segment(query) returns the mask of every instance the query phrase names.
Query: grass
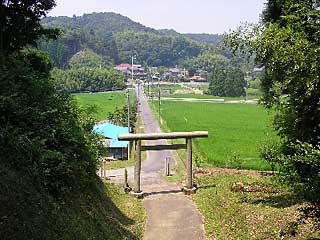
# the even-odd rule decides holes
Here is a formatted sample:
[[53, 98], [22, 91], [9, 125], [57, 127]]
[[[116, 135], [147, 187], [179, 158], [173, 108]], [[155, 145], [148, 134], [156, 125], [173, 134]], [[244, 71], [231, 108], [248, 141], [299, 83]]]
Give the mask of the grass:
[[257, 89], [249, 88], [248, 89], [247, 91], [248, 97], [252, 97], [259, 98], [263, 95], [262, 94], [261, 90]]
[[193, 88], [205, 91], [207, 91], [209, 87], [208, 85], [191, 85], [192, 88], [193, 86]]
[[[126, 218], [131, 219], [132, 224], [128, 224], [124, 227], [130, 232], [138, 239], [142, 239], [143, 237], [145, 221], [146, 221], [146, 213], [142, 201], [127, 194], [125, 194], [119, 185], [112, 185], [105, 182], [106, 189], [108, 189], [108, 195], [110, 195], [113, 202]], [[125, 237], [127, 236], [122, 236]]]
[[[272, 114], [267, 112], [262, 106], [243, 104], [224, 104], [202, 103], [172, 102], [163, 101], [161, 107], [161, 116], [164, 121], [163, 124], [164, 130], [179, 131], [189, 131], [204, 130], [209, 131], [209, 139], [197, 139], [194, 141], [195, 153], [194, 161], [196, 166], [210, 167], [215, 166], [233, 168], [251, 169], [260, 170], [270, 170], [269, 165], [264, 161], [260, 159], [258, 148], [267, 139], [271, 139], [276, 138], [275, 134], [271, 127], [271, 122]], [[152, 108], [155, 112], [155, 107]]]
[[[298, 210], [306, 204], [302, 199], [295, 195], [285, 186], [281, 186], [269, 177], [256, 177], [239, 174], [224, 174], [213, 176], [201, 176], [196, 179], [200, 187], [195, 195], [193, 195], [193, 199], [197, 205], [205, 220], [205, 228], [208, 239], [312, 239], [320, 239], [320, 232], [315, 229], [313, 220], [305, 219], [304, 224], [301, 218], [301, 212]], [[235, 192], [231, 190], [231, 186], [237, 182], [242, 184], [249, 190]]]
[[126, 104], [127, 98], [127, 93], [124, 91], [120, 92], [108, 92], [104, 93], [80, 94], [74, 94], [73, 96], [76, 101], [78, 105], [84, 108], [92, 107], [96, 109], [95, 110], [93, 114], [95, 118], [97, 121], [104, 120], [106, 119], [109, 112], [113, 112], [116, 108], [116, 107], [120, 108]]
[[78, 239], [82, 240], [93, 239], [142, 239], [146, 215], [141, 201], [123, 193], [120, 187], [106, 183], [102, 183], [97, 177], [92, 184], [78, 192], [74, 192], [59, 198], [54, 198], [38, 185], [36, 181], [25, 172], [21, 173], [16, 171], [2, 163], [0, 163], [0, 239], [6, 240], [13, 239], [46, 239], [50, 240], [59, 239]]
[[[176, 94], [164, 95], [161, 97], [178, 98], [186, 98], [205, 99], [223, 99], [226, 101], [241, 100], [245, 100], [245, 96], [239, 97], [222, 97], [204, 94], [203, 95], [201, 94], [190, 93], [188, 94]], [[262, 93], [258, 90], [249, 88], [247, 92], [248, 94], [247, 99], [250, 100], [254, 99], [258, 99], [261, 97]]]

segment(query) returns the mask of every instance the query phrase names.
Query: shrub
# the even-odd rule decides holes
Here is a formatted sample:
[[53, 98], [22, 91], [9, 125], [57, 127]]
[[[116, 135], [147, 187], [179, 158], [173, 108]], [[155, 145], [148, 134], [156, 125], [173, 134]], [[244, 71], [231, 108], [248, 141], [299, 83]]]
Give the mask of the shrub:
[[[295, 144], [291, 143], [290, 146], [287, 150], [289, 154], [285, 158], [283, 164], [285, 171], [288, 175], [289, 179], [294, 180], [294, 182], [302, 183], [304, 185], [298, 185], [298, 189], [309, 199], [315, 202], [320, 203], [320, 151], [320, 145], [313, 145], [309, 143], [304, 142], [304, 143], [297, 141]], [[291, 170], [294, 169], [294, 171]]]
[[281, 148], [281, 147], [280, 143], [273, 140], [268, 140], [261, 146], [260, 147], [260, 157], [270, 164], [273, 173], [274, 173], [276, 166], [280, 164], [282, 159]]
[[100, 152], [97, 143], [97, 137], [91, 133], [94, 122], [88, 115], [77, 108], [68, 95], [57, 94], [51, 81], [49, 72], [51, 67], [50, 60], [42, 53], [36, 50], [29, 50], [13, 54], [5, 64], [0, 67], [0, 132], [1, 160], [14, 169], [29, 175], [43, 186], [51, 193], [56, 196], [74, 189], [85, 187], [95, 177], [97, 156]]

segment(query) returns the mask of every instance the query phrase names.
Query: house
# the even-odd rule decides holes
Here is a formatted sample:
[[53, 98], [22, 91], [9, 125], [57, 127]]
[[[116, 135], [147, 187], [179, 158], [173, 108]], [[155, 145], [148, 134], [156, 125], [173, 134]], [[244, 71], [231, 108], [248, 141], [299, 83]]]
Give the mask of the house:
[[110, 158], [122, 160], [127, 159], [128, 146], [128, 142], [126, 141], [119, 141], [118, 139], [118, 135], [123, 134], [128, 134], [128, 128], [126, 127], [118, 126], [111, 123], [106, 122], [104, 123], [98, 124], [94, 126], [93, 131], [103, 136], [105, 138], [102, 142], [104, 146], [108, 149], [107, 157], [111, 157]]
[[128, 76], [130, 76], [132, 73], [132, 69], [135, 76], [137, 76], [137, 78], [141, 79], [145, 79], [147, 78], [147, 74], [145, 73], [144, 69], [141, 65], [135, 64], [137, 65], [132, 65], [127, 63], [123, 63], [118, 65], [113, 69], [120, 71], [124, 73]]
[[194, 82], [206, 82], [207, 81], [206, 78], [199, 76], [194, 76], [188, 79], [191, 81]]
[[120, 64], [113, 68], [116, 70], [126, 73], [130, 72], [131, 68], [131, 65], [126, 63], [121, 63], [123, 64]]
[[180, 74], [180, 70], [177, 68], [169, 68], [169, 73], [173, 76], [178, 76]]

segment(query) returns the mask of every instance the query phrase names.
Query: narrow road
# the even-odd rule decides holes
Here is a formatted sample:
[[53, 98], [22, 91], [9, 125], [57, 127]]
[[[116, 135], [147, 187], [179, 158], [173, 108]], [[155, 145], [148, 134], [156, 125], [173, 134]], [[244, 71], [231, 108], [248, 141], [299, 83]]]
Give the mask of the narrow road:
[[[157, 133], [161, 132], [158, 124], [154, 117], [152, 112], [148, 104], [147, 98], [145, 96], [143, 92], [143, 87], [140, 87], [139, 95], [137, 90], [137, 96], [139, 96], [139, 104], [140, 102], [139, 110], [139, 114], [142, 119], [145, 133]], [[164, 168], [165, 164], [165, 160], [168, 156], [174, 163], [172, 155], [170, 151], [148, 151], [148, 155], [146, 160], [142, 164], [142, 171], [146, 173], [159, 171], [160, 169]], [[151, 141], [147, 141], [147, 145], [155, 145], [166, 144], [166, 140], [155, 140]]]
[[[144, 240], [175, 240], [179, 239], [188, 240], [200, 240], [205, 239], [203, 220], [201, 215], [190, 197], [184, 195], [176, 184], [167, 182], [160, 174], [160, 170], [164, 169], [166, 157], [170, 157], [174, 163], [173, 157], [170, 151], [148, 151], [146, 160], [142, 163], [141, 182], [141, 187], [144, 194], [144, 205], [147, 215], [147, 219], [144, 236]], [[137, 87], [136, 89], [140, 104], [139, 109], [139, 113], [143, 121], [145, 133], [155, 133], [160, 132], [159, 126], [153, 115], [146, 98], [143, 93], [143, 89], [141, 86], [139, 93]], [[111, 176], [112, 182], [123, 183], [123, 168], [122, 170], [108, 171], [107, 175]], [[166, 140], [156, 140], [154, 141], [148, 141], [148, 145], [166, 144]], [[129, 181], [132, 182], [133, 174], [133, 168], [128, 169]]]

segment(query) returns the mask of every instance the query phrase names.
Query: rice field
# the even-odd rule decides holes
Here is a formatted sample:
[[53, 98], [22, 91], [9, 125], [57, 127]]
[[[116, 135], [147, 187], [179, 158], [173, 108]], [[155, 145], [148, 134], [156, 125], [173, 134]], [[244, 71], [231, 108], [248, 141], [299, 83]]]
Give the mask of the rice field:
[[269, 112], [262, 107], [257, 105], [245, 104], [230, 104], [208, 103], [176, 102], [163, 101], [161, 104], [161, 116], [167, 129], [173, 131], [190, 131], [205, 130], [209, 132], [209, 139], [195, 139], [194, 146], [196, 150], [196, 154], [195, 164], [204, 167], [211, 167], [213, 166], [235, 168], [262, 170], [270, 170], [269, 164], [259, 158], [259, 148], [266, 140], [275, 139], [276, 137], [275, 133], [271, 126], [272, 113]]
[[127, 94], [124, 90], [120, 92], [112, 92], [96, 93], [74, 94], [73, 96], [75, 100], [79, 106], [84, 108], [93, 107], [95, 111], [94, 112], [93, 114], [96, 120], [98, 121], [107, 119], [107, 116], [109, 112], [113, 112], [116, 108], [117, 107], [119, 108], [123, 107], [126, 103], [127, 99]]

